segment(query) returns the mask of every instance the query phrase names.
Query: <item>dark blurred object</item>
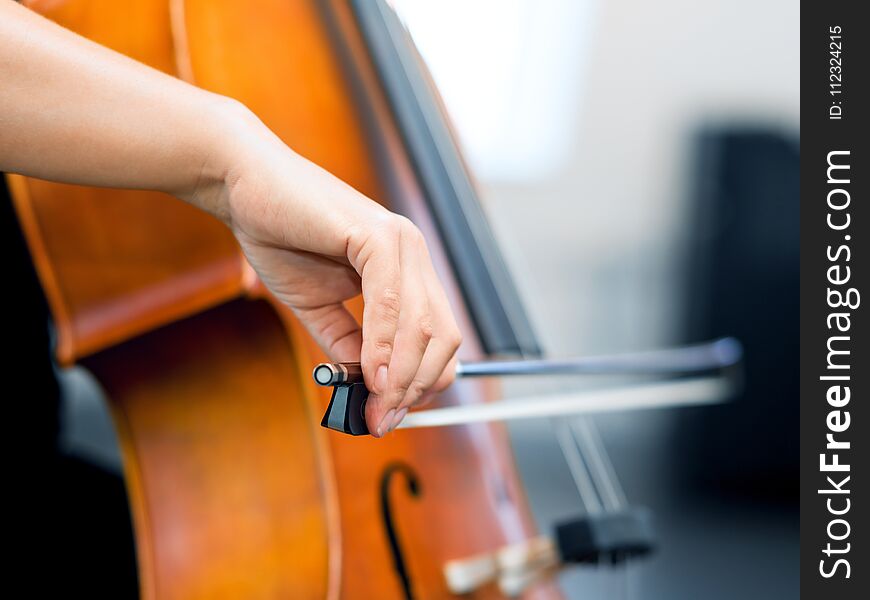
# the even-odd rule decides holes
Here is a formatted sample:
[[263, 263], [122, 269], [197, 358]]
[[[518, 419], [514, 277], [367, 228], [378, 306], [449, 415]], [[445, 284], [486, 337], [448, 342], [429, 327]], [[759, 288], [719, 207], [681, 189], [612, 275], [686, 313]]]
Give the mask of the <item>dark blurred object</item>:
[[717, 493], [797, 502], [799, 475], [799, 143], [769, 129], [720, 127], [704, 129], [693, 144], [694, 181], [689, 218], [688, 340], [734, 335], [745, 345], [745, 392], [730, 405], [684, 413], [679, 425], [678, 444], [692, 482]]
[[[4, 421], [7, 439], [12, 439], [15, 432], [22, 436], [19, 450], [36, 464], [55, 454], [60, 425], [59, 420], [60, 390], [52, 364], [48, 309], [16, 217], [6, 185], [5, 175], [0, 172], [0, 249], [3, 258], [5, 287], [3, 297], [3, 313], [5, 317], [6, 339], [12, 343], [15, 358], [14, 363], [7, 362], [3, 371], [7, 400], [4, 404], [7, 412]], [[26, 435], [21, 429], [22, 425], [27, 428]]]
[[52, 360], [49, 312], [8, 194], [5, 176], [0, 172], [0, 242], [4, 261], [6, 286], [3, 301], [7, 338], [11, 342], [14, 358], [7, 351], [4, 372], [4, 424], [8, 470], [4, 483], [5, 494], [12, 505], [12, 538], [9, 545], [14, 549], [14, 568], [10, 570], [12, 582], [43, 593], [61, 592], [65, 595], [85, 593], [92, 598], [138, 598], [138, 585], [132, 527], [124, 484], [121, 477], [83, 459], [65, 454], [59, 447], [61, 391]]

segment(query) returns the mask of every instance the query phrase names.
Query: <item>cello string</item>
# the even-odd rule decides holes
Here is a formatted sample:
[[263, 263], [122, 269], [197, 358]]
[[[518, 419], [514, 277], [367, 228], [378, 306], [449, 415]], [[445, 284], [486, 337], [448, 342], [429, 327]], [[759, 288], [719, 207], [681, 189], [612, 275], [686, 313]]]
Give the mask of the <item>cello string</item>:
[[598, 442], [598, 446], [602, 449], [601, 460], [604, 467], [611, 475], [611, 480], [614, 484], [616, 494], [622, 506], [628, 505], [628, 501], [620, 480], [613, 465], [603, 440], [601, 437], [599, 428], [595, 426], [591, 428], [590, 433]]
[[[590, 417], [574, 417], [569, 426], [579, 456], [591, 457], [584, 461], [599, 493], [605, 512], [616, 511], [627, 504], [627, 500], [616, 475], [597, 427]], [[607, 597], [629, 600], [631, 596], [631, 582], [630, 559], [626, 556], [621, 564], [614, 564], [608, 567], [601, 564], [598, 565], [599, 576], [609, 591]]]
[[602, 505], [588, 470], [588, 466], [575, 442], [568, 424], [562, 420], [553, 419], [552, 422], [560, 448], [568, 466], [585, 511], [589, 514], [599, 514], [602, 510]]
[[589, 457], [588, 461], [592, 467], [591, 471], [605, 501], [604, 503], [610, 511], [617, 511], [627, 505], [627, 500], [604, 445], [597, 427], [590, 417], [576, 417], [571, 421], [572, 431], [575, 435], [585, 454]]
[[576, 427], [576, 422], [588, 420], [582, 416], [569, 420], [569, 428], [580, 453], [585, 456], [589, 471], [606, 512], [614, 512], [617, 508], [614, 502], [612, 483], [600, 463], [596, 461], [596, 457], [600, 454], [589, 436], [588, 431]]

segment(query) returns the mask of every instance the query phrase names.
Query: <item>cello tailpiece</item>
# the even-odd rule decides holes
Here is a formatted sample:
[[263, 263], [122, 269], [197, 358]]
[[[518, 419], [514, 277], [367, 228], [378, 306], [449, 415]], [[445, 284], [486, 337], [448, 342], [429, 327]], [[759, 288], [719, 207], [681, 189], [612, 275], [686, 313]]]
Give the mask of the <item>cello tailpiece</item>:
[[590, 562], [595, 563], [602, 562], [616, 564], [628, 558], [645, 555], [651, 552], [655, 546], [655, 539], [651, 521], [651, 512], [642, 508], [630, 508], [615, 512], [588, 514], [556, 525], [556, 539], [560, 554], [565, 562], [579, 563]]

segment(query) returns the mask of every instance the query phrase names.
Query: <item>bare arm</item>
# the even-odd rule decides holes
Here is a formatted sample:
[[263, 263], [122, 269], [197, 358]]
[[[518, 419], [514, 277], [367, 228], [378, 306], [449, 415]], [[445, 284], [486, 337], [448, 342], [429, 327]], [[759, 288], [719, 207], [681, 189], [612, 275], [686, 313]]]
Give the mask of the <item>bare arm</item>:
[[24, 173], [40, 178], [81, 184], [163, 190], [177, 195], [193, 189], [203, 158], [200, 153], [217, 136], [211, 120], [218, 117], [222, 99], [129, 59], [66, 30], [15, 3], [6, 1], [0, 3], [0, 137], [0, 169]]
[[[69, 183], [166, 191], [219, 217], [232, 229], [253, 266], [269, 289], [290, 307], [333, 360], [361, 361], [367, 384], [373, 393], [366, 418], [372, 432], [386, 433], [422, 395], [451, 384], [460, 334], [420, 233], [410, 222], [393, 214], [293, 152], [241, 104], [187, 84], [84, 39], [7, 0], [0, 0], [0, 170]], [[366, 308], [361, 328], [342, 302], [362, 292]]]

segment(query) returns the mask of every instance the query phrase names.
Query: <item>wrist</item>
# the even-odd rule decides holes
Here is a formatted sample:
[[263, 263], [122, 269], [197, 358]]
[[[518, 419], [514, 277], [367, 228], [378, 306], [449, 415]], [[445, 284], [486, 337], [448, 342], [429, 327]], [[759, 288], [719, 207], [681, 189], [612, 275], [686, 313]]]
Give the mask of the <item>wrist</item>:
[[216, 217], [228, 225], [232, 226], [232, 189], [244, 170], [244, 164], [248, 153], [243, 148], [250, 145], [249, 140], [258, 135], [258, 131], [265, 128], [256, 116], [240, 102], [227, 97], [209, 93], [202, 108], [202, 122], [209, 124], [200, 144], [201, 148], [192, 186], [175, 194], [184, 200]]

